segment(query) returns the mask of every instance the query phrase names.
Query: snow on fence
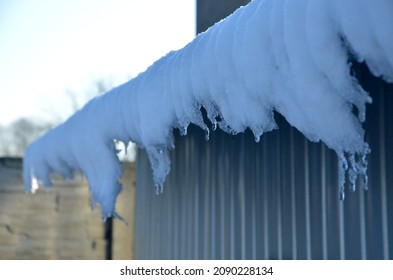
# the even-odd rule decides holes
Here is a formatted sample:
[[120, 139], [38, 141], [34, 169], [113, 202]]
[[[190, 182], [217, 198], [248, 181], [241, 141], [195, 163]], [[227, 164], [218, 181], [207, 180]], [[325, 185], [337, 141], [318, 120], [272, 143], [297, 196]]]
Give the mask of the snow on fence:
[[186, 135], [189, 124], [193, 123], [206, 131], [206, 138], [209, 139], [209, 129], [202, 118], [201, 107], [205, 109], [213, 129], [219, 128], [231, 134], [241, 133], [247, 129], [251, 129], [257, 142], [262, 134], [277, 128], [274, 118], [274, 111], [282, 115], [311, 141], [322, 141], [337, 153], [339, 160], [339, 179], [340, 198], [344, 199], [345, 177], [349, 177], [352, 190], [359, 175], [367, 182], [367, 154], [371, 151], [364, 139], [362, 124], [366, 117], [366, 105], [373, 101], [351, 74], [350, 60], [364, 61], [375, 76], [380, 76], [388, 82], [393, 82], [393, 37], [390, 30], [393, 25], [393, 2], [389, 0], [368, 1], [286, 0], [254, 0], [197, 37], [183, 49], [169, 53], [135, 78], [100, 97], [94, 99], [67, 121], [38, 139], [25, 152], [24, 178], [27, 190], [31, 190], [35, 181], [51, 186], [50, 175], [54, 171], [71, 178], [76, 170], [82, 170], [89, 182], [93, 198], [92, 204], [100, 203], [103, 217], [118, 216], [115, 211], [115, 200], [122, 187], [118, 181], [122, 174], [121, 165], [115, 154], [114, 139], [126, 143], [131, 141], [147, 151], [157, 189], [162, 191], [165, 179], [170, 169], [169, 150], [174, 148], [172, 129], [178, 128], [182, 135]]

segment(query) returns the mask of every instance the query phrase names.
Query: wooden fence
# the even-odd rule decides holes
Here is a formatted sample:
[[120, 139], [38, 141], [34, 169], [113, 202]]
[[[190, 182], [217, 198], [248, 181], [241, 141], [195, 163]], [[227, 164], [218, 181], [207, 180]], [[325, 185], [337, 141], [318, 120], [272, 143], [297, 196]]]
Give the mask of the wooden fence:
[[92, 211], [90, 205], [90, 196], [87, 182], [80, 175], [72, 181], [66, 181], [54, 176], [54, 186], [47, 190], [41, 188], [35, 195], [25, 193], [23, 185], [22, 172], [22, 158], [0, 158], [0, 259], [132, 259], [134, 255], [134, 195], [135, 191], [134, 174], [134, 164], [124, 162], [123, 191], [119, 197], [117, 208], [120, 214], [127, 220], [128, 224], [116, 221], [104, 223], [101, 219], [99, 208]]

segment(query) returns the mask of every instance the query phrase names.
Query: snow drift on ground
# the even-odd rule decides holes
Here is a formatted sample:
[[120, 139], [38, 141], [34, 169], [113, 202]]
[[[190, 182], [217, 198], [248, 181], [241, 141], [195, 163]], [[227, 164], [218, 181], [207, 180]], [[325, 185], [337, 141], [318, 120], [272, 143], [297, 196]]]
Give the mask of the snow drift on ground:
[[46, 186], [50, 185], [50, 173], [57, 172], [68, 178], [76, 171], [82, 171], [89, 182], [94, 203], [100, 203], [103, 217], [115, 215], [115, 200], [122, 187], [118, 181], [122, 174], [121, 164], [117, 158], [113, 140], [131, 141], [147, 151], [153, 171], [154, 181], [161, 190], [166, 176], [170, 170], [169, 150], [174, 148], [172, 132], [174, 128], [179, 129], [183, 135], [187, 134], [187, 128], [191, 122], [205, 131], [208, 139], [209, 129], [202, 119], [201, 108], [205, 108], [213, 128], [218, 127], [231, 134], [243, 132], [247, 128], [252, 130], [257, 142], [263, 133], [276, 129], [273, 112], [281, 113], [290, 124], [300, 130], [310, 141], [322, 141], [337, 153], [339, 159], [341, 199], [343, 197], [346, 174], [353, 185], [360, 174], [366, 181], [367, 155], [370, 150], [364, 139], [364, 131], [361, 124], [366, 118], [366, 104], [373, 101], [351, 74], [349, 59], [353, 58], [366, 63], [374, 75], [379, 76], [389, 82], [393, 82], [393, 0], [368, 0], [255, 0], [197, 37], [181, 50], [172, 52], [156, 62], [142, 74], [102, 96], [95, 98], [67, 121], [35, 141], [26, 150], [24, 162], [24, 177], [27, 190], [31, 190], [33, 178]]

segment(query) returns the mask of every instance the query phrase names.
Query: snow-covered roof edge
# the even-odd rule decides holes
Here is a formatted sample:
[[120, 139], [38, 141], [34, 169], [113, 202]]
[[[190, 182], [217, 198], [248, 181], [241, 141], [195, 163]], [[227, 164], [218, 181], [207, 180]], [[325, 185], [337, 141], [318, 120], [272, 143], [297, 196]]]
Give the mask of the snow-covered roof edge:
[[[122, 187], [119, 182], [122, 171], [113, 143], [114, 139], [127, 143], [131, 140], [147, 151], [153, 171], [154, 181], [158, 188], [162, 188], [170, 167], [168, 151], [174, 147], [172, 132], [177, 127], [185, 136], [189, 124], [193, 123], [209, 133], [209, 127], [204, 123], [200, 109], [204, 107], [212, 124], [231, 134], [243, 132], [247, 127], [252, 130], [257, 142], [262, 134], [276, 128], [273, 111], [279, 112], [311, 141], [322, 141], [338, 154], [340, 165], [340, 195], [344, 197], [345, 172], [349, 172], [350, 183], [354, 184], [358, 175], [366, 176], [367, 161], [366, 156], [370, 150], [364, 139], [364, 131], [361, 124], [365, 119], [366, 105], [372, 100], [350, 73], [349, 53], [360, 61], [365, 61], [373, 74], [393, 83], [393, 41], [389, 27], [393, 26], [393, 2], [386, 0], [372, 1], [308, 0], [296, 1], [274, 0], [255, 0], [197, 37], [181, 50], [170, 53], [156, 62], [143, 73], [126, 83], [91, 101], [68, 120], [35, 141], [26, 149], [24, 161], [24, 175], [26, 190], [30, 191], [34, 180], [50, 186], [50, 174], [55, 171], [66, 177], [72, 177], [76, 170], [82, 170], [89, 182], [94, 203], [100, 203], [103, 217], [115, 215], [115, 200]], [[359, 113], [356, 117], [352, 109], [354, 105]]]

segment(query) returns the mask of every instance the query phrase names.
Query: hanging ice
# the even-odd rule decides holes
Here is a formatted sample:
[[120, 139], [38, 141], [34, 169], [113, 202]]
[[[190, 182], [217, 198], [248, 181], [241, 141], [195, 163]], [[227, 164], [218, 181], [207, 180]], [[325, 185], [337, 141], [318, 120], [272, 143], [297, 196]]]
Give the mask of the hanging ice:
[[[389, 0], [368, 1], [364, 0], [254, 0], [248, 5], [239, 9], [232, 15], [198, 36], [181, 50], [167, 54], [134, 79], [93, 100], [67, 121], [37, 140], [26, 150], [24, 164], [24, 177], [27, 190], [31, 190], [33, 177], [45, 185], [50, 185], [50, 172], [58, 172], [66, 177], [71, 177], [76, 169], [82, 171], [89, 181], [94, 201], [100, 204], [104, 218], [115, 213], [115, 200], [121, 189], [118, 180], [121, 176], [121, 166], [115, 154], [113, 138], [125, 142], [132, 141], [147, 151], [157, 186], [161, 189], [170, 170], [168, 151], [174, 147], [172, 132], [176, 127], [185, 135], [189, 124], [193, 123], [206, 131], [208, 138], [209, 130], [202, 117], [201, 107], [205, 108], [212, 124], [231, 134], [243, 132], [247, 128], [252, 129], [256, 140], [264, 133], [276, 128], [273, 116], [274, 110], [281, 114], [311, 141], [322, 141], [337, 152], [339, 159], [341, 196], [344, 197], [344, 184], [347, 173], [353, 186], [358, 175], [366, 176], [366, 156], [369, 152], [361, 124], [366, 118], [366, 104], [372, 100], [350, 73], [349, 56], [366, 63], [374, 75], [379, 76], [389, 82], [393, 82], [393, 2]], [[359, 114], [354, 115], [353, 106]]]

